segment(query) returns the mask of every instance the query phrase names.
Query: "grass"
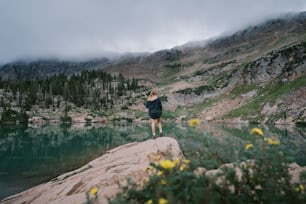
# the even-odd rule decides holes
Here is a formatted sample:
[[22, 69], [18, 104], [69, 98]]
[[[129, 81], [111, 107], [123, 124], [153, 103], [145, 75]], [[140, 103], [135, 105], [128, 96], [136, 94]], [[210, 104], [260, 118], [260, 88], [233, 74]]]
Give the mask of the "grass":
[[178, 116], [177, 112], [175, 112], [167, 110], [163, 110], [162, 117], [164, 119], [168, 119], [172, 120], [177, 118]]
[[266, 99], [271, 102], [275, 102], [276, 99], [280, 96], [284, 94], [290, 93], [290, 92], [295, 90], [296, 89], [301, 87], [306, 86], [306, 76], [303, 76], [291, 82], [282, 84], [280, 83], [275, 84], [271, 87], [271, 91], [269, 90], [267, 90], [267, 94]]
[[241, 117], [245, 119], [256, 119], [260, 120], [264, 117], [260, 115], [263, 105], [268, 102], [274, 104], [278, 98], [287, 94], [299, 88], [306, 86], [306, 75], [288, 83], [281, 83], [278, 81], [271, 82], [270, 84], [263, 87], [253, 87], [254, 86], [241, 87], [237, 89], [232, 93], [231, 97], [238, 96], [240, 91], [252, 90], [252, 88], [256, 90], [257, 92], [256, 96], [254, 97], [252, 101], [239, 108], [236, 109], [225, 115], [226, 119], [227, 118]]
[[138, 120], [138, 118], [143, 118], [148, 116], [149, 115], [145, 112], [138, 110], [136, 110], [135, 112], [135, 116]]
[[161, 75], [162, 80], [159, 80], [161, 81], [156, 84], [159, 86], [164, 86], [173, 83], [177, 81], [173, 76], [177, 74], [178, 73], [183, 70], [185, 65], [175, 62], [173, 63], [164, 65], [164, 67], [162, 71], [162, 77]]
[[157, 82], [154, 82], [154, 83], [157, 87], [161, 87], [173, 84], [181, 80], [179, 79], [177, 79], [172, 76], [175, 74], [167, 76], [163, 76], [162, 78], [163, 79]]
[[306, 34], [304, 34], [302, 40], [302, 41], [306, 42]]
[[[144, 169], [146, 177], [141, 187], [130, 180], [127, 181], [127, 185], [121, 186], [122, 191], [109, 203], [115, 204], [142, 203], [166, 203], [170, 204], [183, 203], [305, 203], [306, 199], [305, 189], [306, 173], [301, 173], [300, 182], [292, 184], [290, 181], [291, 178], [288, 169], [288, 161], [284, 156], [280, 144], [272, 143], [263, 136], [251, 135], [247, 136], [252, 139], [247, 141], [239, 140], [233, 140], [229, 138], [219, 138], [212, 136], [199, 137], [190, 135], [180, 146], [183, 150], [189, 149], [189, 154], [184, 153], [185, 158], [190, 159], [172, 158], [169, 155], [164, 157], [160, 156], [154, 161], [151, 162], [148, 167]], [[208, 169], [219, 169], [208, 172], [202, 168], [203, 171], [199, 171], [201, 167]], [[240, 169], [240, 179], [237, 173], [237, 169]], [[230, 165], [222, 165], [230, 162]]]
[[179, 106], [176, 110], [175, 112], [179, 115], [186, 115], [187, 119], [192, 119], [190, 118], [198, 117], [202, 112], [202, 111], [211, 106], [218, 101], [220, 101], [222, 97], [215, 97], [217, 98], [213, 98], [207, 99], [202, 102], [201, 103], [192, 105], [193, 106], [185, 107]]

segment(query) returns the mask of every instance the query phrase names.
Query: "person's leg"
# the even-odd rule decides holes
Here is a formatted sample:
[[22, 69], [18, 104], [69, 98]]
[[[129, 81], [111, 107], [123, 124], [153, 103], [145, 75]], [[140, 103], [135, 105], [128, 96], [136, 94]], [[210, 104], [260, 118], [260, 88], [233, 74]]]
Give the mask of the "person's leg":
[[160, 136], [163, 136], [162, 131], [162, 127], [161, 118], [160, 118], [158, 119], [157, 120], [157, 121], [159, 129]]
[[154, 119], [150, 119], [151, 121], [151, 128], [153, 136], [154, 138], [156, 136], [155, 129], [155, 120]]

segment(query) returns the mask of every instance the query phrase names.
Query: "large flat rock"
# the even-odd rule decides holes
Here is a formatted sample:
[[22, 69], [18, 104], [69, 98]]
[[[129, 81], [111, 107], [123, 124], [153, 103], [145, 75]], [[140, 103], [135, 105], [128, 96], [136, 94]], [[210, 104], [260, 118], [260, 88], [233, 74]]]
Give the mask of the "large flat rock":
[[161, 137], [154, 140], [152, 139], [142, 142], [136, 142], [123, 145], [109, 151], [104, 155], [92, 161], [78, 169], [59, 176], [46, 183], [34, 187], [18, 194], [9, 197], [1, 201], [2, 202], [7, 204], [28, 203], [38, 204], [49, 203], [53, 204], [58, 203], [82, 203], [86, 202], [86, 192], [96, 186], [98, 190], [98, 203], [107, 203], [107, 198], [114, 196], [119, 191], [118, 182], [124, 185], [129, 177], [136, 182], [141, 182], [147, 176], [145, 171], [143, 169], [148, 166], [150, 162], [154, 162], [170, 154], [174, 159], [181, 156], [179, 145], [175, 139], [167, 137]]

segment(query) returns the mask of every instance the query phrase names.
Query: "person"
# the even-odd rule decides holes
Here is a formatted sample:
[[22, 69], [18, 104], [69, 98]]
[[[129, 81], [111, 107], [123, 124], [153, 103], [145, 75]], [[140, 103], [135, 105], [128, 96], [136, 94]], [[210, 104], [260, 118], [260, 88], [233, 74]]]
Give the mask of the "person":
[[155, 126], [155, 121], [157, 121], [159, 130], [159, 135], [160, 137], [163, 136], [162, 129], [161, 117], [162, 113], [162, 105], [161, 101], [157, 95], [157, 91], [156, 90], [152, 90], [145, 104], [148, 110], [148, 113], [150, 117], [151, 129], [153, 137], [154, 138], [156, 137]]

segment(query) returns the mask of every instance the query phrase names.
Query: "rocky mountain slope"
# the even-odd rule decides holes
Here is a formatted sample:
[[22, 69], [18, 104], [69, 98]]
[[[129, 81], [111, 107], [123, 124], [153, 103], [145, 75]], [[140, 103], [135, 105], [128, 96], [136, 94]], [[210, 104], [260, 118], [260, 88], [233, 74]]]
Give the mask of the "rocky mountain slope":
[[306, 119], [305, 109], [306, 105], [306, 79], [305, 75], [306, 69], [306, 12], [295, 15], [286, 16], [268, 21], [260, 25], [253, 26], [229, 36], [220, 38], [205, 44], [180, 46], [169, 50], [163, 50], [142, 58], [131, 58], [110, 66], [106, 66], [105, 70], [125, 73], [126, 76], [134, 76], [152, 82], [152, 87], [157, 87], [164, 96], [164, 106], [170, 111], [173, 118], [180, 119], [196, 117], [214, 119], [224, 121], [240, 121], [276, 123], [305, 123]]
[[[179, 120], [188, 119], [194, 117], [206, 118], [224, 121], [239, 121], [281, 123], [295, 123], [306, 124], [306, 96], [305, 92], [306, 84], [306, 11], [298, 14], [286, 15], [281, 18], [273, 19], [259, 25], [249, 27], [236, 33], [203, 43], [191, 43], [168, 50], [162, 50], [151, 54], [126, 56], [115, 60], [104, 60], [96, 62], [79, 63], [76, 69], [69, 62], [64, 65], [71, 68], [69, 72], [75, 72], [85, 69], [102, 69], [108, 72], [122, 73], [126, 77], [134, 77], [142, 80], [142, 84], [149, 89], [154, 87], [159, 89], [160, 93], [163, 97], [164, 110], [164, 118]], [[18, 76], [37, 76], [42, 76], [58, 72], [59, 70], [49, 73], [42, 66], [35, 67], [35, 72], [41, 74], [35, 74], [31, 66], [18, 66], [13, 63], [0, 68], [0, 75], [7, 78], [18, 78]], [[131, 112], [137, 112], [135, 118], [144, 117], [138, 112], [144, 112], [143, 98], [139, 97], [124, 111]], [[30, 71], [23, 67], [31, 67]], [[59, 69], [68, 73], [67, 69]]]

